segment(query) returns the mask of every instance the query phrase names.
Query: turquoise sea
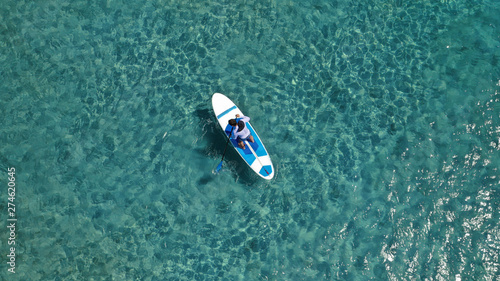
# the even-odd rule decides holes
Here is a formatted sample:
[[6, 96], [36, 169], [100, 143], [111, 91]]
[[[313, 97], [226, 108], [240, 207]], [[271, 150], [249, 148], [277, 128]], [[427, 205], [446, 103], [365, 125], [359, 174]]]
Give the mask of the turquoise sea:
[[[352, 1], [330, 0], [170, 0], [136, 1], [0, 0], [0, 234], [0, 280], [445, 280], [500, 280], [500, 0], [372, 0]], [[271, 155], [277, 174], [272, 181], [263, 180], [251, 171], [233, 150], [228, 150], [221, 174], [212, 173], [222, 157], [226, 141], [211, 111], [211, 95], [217, 91], [228, 96], [248, 115]], [[15, 181], [15, 195], [7, 188]]]

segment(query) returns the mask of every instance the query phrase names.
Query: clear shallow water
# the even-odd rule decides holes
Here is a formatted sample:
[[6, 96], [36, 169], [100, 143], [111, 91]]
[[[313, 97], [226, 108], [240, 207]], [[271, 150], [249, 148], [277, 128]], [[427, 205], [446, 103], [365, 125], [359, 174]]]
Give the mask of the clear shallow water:
[[[500, 266], [499, 188], [500, 106], [500, 37], [499, 5], [494, 1], [419, 1], [413, 5], [397, 1], [336, 2], [328, 1], [248, 1], [239, 3], [156, 1], [135, 3], [71, 1], [4, 1], [0, 10], [1, 132], [0, 164], [5, 175], [7, 167], [16, 167], [17, 243], [16, 275], [9, 274], [4, 261], [0, 275], [7, 280], [462, 280], [498, 280]], [[221, 158], [225, 142], [211, 116], [210, 97], [215, 91], [229, 95], [249, 116], [266, 145], [277, 168], [277, 177], [269, 183], [252, 174], [235, 153], [229, 150], [224, 171], [216, 177], [211, 173]], [[7, 176], [2, 177], [2, 219], [7, 222]], [[6, 230], [0, 240], [3, 261], [9, 250]]]

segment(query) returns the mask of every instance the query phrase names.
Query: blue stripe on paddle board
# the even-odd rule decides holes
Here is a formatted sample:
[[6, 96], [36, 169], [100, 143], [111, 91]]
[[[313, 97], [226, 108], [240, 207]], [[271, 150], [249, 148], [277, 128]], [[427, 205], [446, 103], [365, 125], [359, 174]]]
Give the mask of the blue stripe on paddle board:
[[254, 149], [258, 157], [264, 156], [268, 155], [268, 154], [264, 148], [264, 147], [260, 139], [261, 138], [258, 138], [256, 133], [252, 126], [249, 124], [248, 128], [254, 137], [255, 142], [258, 146], [257, 149]]
[[238, 145], [236, 140], [232, 139], [231, 138], [231, 142], [236, 149], [237, 151], [244, 159], [248, 164], [250, 167], [256, 159], [257, 158], [253, 155], [247, 145], [246, 147], [245, 145], [245, 149], [241, 149]]
[[256, 157], [252, 154], [246, 154], [242, 157], [245, 159], [249, 166], [251, 166], [252, 165], [255, 160], [256, 162]]
[[219, 119], [230, 112], [231, 111], [237, 108], [236, 105], [232, 107], [223, 112], [217, 116], [217, 119]]

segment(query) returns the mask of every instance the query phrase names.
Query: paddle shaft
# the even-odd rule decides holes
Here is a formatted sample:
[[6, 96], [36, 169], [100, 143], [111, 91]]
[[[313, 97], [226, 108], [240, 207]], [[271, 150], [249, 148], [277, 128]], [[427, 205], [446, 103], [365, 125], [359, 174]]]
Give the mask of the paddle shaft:
[[221, 160], [221, 165], [225, 156], [225, 154], [227, 150], [228, 145], [232, 134], [233, 128], [234, 127], [230, 127], [232, 128], [230, 133], [228, 137], [228, 140], [227, 140], [225, 149]]
[[227, 148], [231, 137], [232, 131], [231, 129], [230, 135], [229, 133], [228, 139], [226, 143], [226, 145], [223, 155], [222, 160], [224, 159], [226, 151], [227, 151]]

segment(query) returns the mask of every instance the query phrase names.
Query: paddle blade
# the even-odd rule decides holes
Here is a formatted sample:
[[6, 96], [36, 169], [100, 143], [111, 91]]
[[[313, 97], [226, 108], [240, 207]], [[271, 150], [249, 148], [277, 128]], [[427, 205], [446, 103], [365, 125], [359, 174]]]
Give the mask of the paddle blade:
[[222, 165], [223, 161], [221, 161], [217, 167], [215, 171], [216, 173], [220, 173], [218, 172], [222, 169]]

